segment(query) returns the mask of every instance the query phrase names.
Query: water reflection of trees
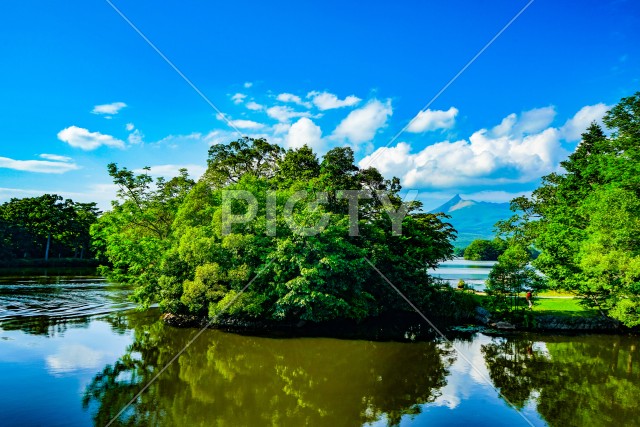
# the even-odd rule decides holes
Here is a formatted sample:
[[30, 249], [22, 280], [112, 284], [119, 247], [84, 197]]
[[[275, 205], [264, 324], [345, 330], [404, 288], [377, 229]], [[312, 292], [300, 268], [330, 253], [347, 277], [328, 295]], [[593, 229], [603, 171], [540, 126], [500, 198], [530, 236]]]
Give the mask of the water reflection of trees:
[[70, 328], [88, 328], [91, 320], [87, 317], [79, 318], [69, 318], [42, 316], [32, 316], [30, 317], [17, 317], [0, 320], [0, 329], [7, 331], [20, 331], [32, 335], [40, 335], [50, 337], [64, 334]]
[[538, 411], [551, 426], [580, 426], [637, 425], [637, 403], [640, 398], [640, 369], [637, 337], [591, 335], [576, 337], [544, 337], [545, 346], [534, 345], [535, 337], [494, 338], [490, 344], [483, 346], [482, 350], [492, 380], [506, 398], [520, 408], [532, 397], [536, 400]]
[[[445, 383], [446, 367], [451, 361], [451, 352], [433, 343], [411, 344], [323, 339], [274, 339], [251, 337], [207, 331], [194, 342], [140, 397], [120, 418], [120, 425], [216, 425], [220, 426], [295, 425], [361, 425], [384, 417], [390, 425], [398, 424], [403, 415], [420, 413], [420, 404], [433, 401]], [[176, 354], [196, 331], [170, 328], [158, 323], [139, 322], [133, 317], [130, 326], [135, 327], [135, 339], [125, 355], [95, 377], [86, 390], [83, 402], [86, 408], [95, 412], [95, 424], [104, 425]]]

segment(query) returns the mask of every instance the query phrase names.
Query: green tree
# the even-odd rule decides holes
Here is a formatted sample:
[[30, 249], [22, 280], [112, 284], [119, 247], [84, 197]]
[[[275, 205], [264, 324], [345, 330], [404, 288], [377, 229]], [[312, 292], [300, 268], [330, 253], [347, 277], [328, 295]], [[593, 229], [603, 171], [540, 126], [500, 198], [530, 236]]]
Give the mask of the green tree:
[[18, 199], [14, 198], [0, 206], [0, 235], [2, 239], [1, 245], [11, 258], [40, 256], [48, 260], [52, 248], [56, 248], [59, 254], [72, 255], [77, 256], [78, 252], [84, 254], [84, 250], [89, 249], [89, 228], [97, 219], [99, 212], [94, 203], [75, 203], [70, 199], [64, 200], [61, 196], [46, 194], [39, 197]]
[[608, 135], [595, 122], [589, 126], [576, 150], [562, 164], [564, 173], [554, 173], [543, 177], [541, 186], [535, 190], [530, 198], [522, 197], [512, 200], [512, 208], [518, 213], [509, 220], [497, 224], [501, 231], [527, 246], [532, 245], [541, 253], [533, 263], [546, 277], [550, 287], [574, 292], [587, 305], [630, 326], [640, 324], [639, 295], [640, 272], [636, 259], [640, 251], [640, 242], [637, 237], [637, 220], [640, 213], [640, 135], [638, 131], [640, 120], [640, 92], [624, 99], [604, 116], [603, 122], [609, 130]]
[[471, 243], [464, 251], [463, 255], [465, 260], [484, 261], [495, 261], [506, 249], [507, 242], [500, 238], [496, 238], [493, 240], [489, 240], [477, 239], [471, 242]]
[[[412, 300], [426, 308], [440, 309], [433, 302], [439, 287], [428, 274], [428, 269], [451, 256], [454, 230], [437, 215], [419, 213], [420, 203], [401, 203], [399, 179], [386, 179], [374, 168], [362, 170], [356, 166], [353, 151], [348, 148], [333, 148], [319, 161], [309, 146], [285, 151], [260, 139], [244, 138], [226, 145], [215, 145], [209, 152], [208, 168], [200, 182], [183, 185], [169, 196], [156, 189], [150, 178], [110, 165], [110, 174], [123, 189], [113, 210], [103, 216], [93, 230], [98, 245], [112, 265], [104, 271], [117, 281], [136, 285], [136, 299], [143, 304], [159, 303], [165, 311], [213, 317], [281, 322], [324, 321], [335, 319], [361, 319], [397, 310], [411, 309], [364, 260], [369, 259]], [[226, 190], [244, 191], [254, 196], [258, 202], [255, 220], [230, 225], [230, 233], [223, 233], [224, 197]], [[343, 190], [364, 190], [371, 196], [361, 200], [358, 209], [359, 236], [350, 236], [349, 203]], [[402, 221], [402, 234], [393, 232], [389, 209], [408, 213]], [[237, 216], [249, 209], [244, 201], [234, 200], [229, 209]], [[326, 219], [321, 233], [303, 234], [296, 232], [318, 224], [322, 217]], [[306, 203], [327, 192], [327, 202], [312, 206]], [[289, 199], [300, 192], [307, 195], [293, 206], [287, 205]], [[267, 207], [267, 199], [275, 208], [275, 219]], [[284, 218], [285, 209], [291, 210], [292, 218]], [[255, 277], [249, 289], [242, 291], [245, 285]]]
[[120, 201], [112, 201], [112, 210], [101, 216], [98, 222], [90, 228], [94, 247], [100, 257], [107, 259], [110, 265], [101, 267], [102, 272], [118, 282], [136, 285], [134, 299], [142, 304], [147, 305], [156, 300], [159, 287], [158, 280], [162, 266], [163, 254], [170, 248], [172, 225], [179, 206], [196, 183], [188, 177], [186, 169], [181, 169], [178, 176], [168, 181], [158, 177], [155, 182], [147, 173], [137, 174], [125, 168], [119, 168], [113, 163], [108, 165], [108, 172], [119, 187], [118, 194]]
[[519, 297], [520, 292], [531, 290], [534, 291], [540, 290], [544, 284], [544, 281], [530, 264], [531, 260], [531, 255], [527, 248], [518, 244], [512, 244], [504, 253], [498, 257], [498, 261], [493, 267], [489, 274], [489, 277], [486, 283], [486, 291], [489, 296], [492, 307], [498, 311], [507, 312], [512, 312], [521, 308]]

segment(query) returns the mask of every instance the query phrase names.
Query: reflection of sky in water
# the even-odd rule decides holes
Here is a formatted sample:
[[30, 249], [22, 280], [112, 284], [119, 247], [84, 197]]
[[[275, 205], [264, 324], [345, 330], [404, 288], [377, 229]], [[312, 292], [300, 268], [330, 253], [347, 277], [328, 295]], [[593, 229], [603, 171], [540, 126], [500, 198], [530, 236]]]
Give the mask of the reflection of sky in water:
[[[124, 353], [131, 340], [131, 331], [117, 335], [106, 321], [94, 320], [81, 327], [72, 325], [62, 333], [49, 336], [27, 334], [21, 331], [0, 331], [0, 377], [2, 381], [3, 390], [12, 390], [0, 399], [1, 425], [38, 425], [42, 419], [47, 419], [46, 414], [51, 413], [51, 425], [88, 425], [92, 423], [90, 414], [81, 408], [81, 398], [86, 386], [91, 380], [105, 365], [113, 363]], [[60, 419], [60, 407], [68, 407], [64, 421]], [[25, 400], [31, 403], [25, 405]]]
[[75, 374], [81, 371], [89, 370], [93, 372], [116, 360], [123, 352], [130, 340], [130, 334], [122, 335], [113, 334], [108, 323], [100, 321], [90, 324], [89, 329], [71, 329], [66, 332], [64, 341], [60, 341], [54, 352], [45, 357], [47, 369], [50, 374], [56, 375]]
[[[491, 342], [491, 338], [479, 333], [471, 342], [454, 340], [454, 344], [473, 364], [474, 368], [462, 358], [458, 356], [449, 368], [449, 373], [446, 378], [446, 385], [439, 390], [439, 395], [434, 402], [421, 405], [421, 413], [413, 417], [405, 416], [399, 426], [528, 426], [529, 424], [504, 401], [487, 381], [490, 377], [480, 347]], [[529, 401], [521, 412], [534, 426], [546, 426], [545, 422], [536, 411], [536, 395], [534, 392]], [[369, 425], [377, 427], [387, 427], [387, 420], [383, 419]], [[546, 349], [545, 343], [534, 343], [534, 349]]]

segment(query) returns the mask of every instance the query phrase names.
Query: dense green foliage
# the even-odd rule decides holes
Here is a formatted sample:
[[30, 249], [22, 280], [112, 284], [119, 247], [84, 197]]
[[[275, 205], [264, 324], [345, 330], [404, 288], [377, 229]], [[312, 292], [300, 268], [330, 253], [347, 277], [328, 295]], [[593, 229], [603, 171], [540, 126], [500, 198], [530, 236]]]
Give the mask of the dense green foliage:
[[64, 200], [61, 196], [46, 194], [39, 197], [18, 199], [14, 198], [0, 206], [0, 259], [9, 264], [12, 260], [18, 259], [41, 258], [48, 259], [50, 253], [58, 257], [70, 258], [74, 257], [81, 258], [90, 257], [91, 239], [89, 232], [91, 226], [97, 219], [99, 213], [95, 203], [76, 203], [70, 199]]
[[463, 254], [465, 260], [482, 261], [495, 261], [507, 249], [507, 243], [504, 239], [496, 238], [492, 240], [475, 239], [465, 250]]
[[[121, 189], [119, 202], [92, 229], [96, 244], [112, 265], [103, 271], [115, 280], [136, 285], [135, 298], [142, 304], [159, 302], [163, 310], [175, 313], [280, 321], [321, 321], [344, 318], [361, 319], [391, 311], [411, 309], [368, 263], [367, 258], [414, 303], [426, 309], [435, 306], [437, 287], [426, 271], [452, 255], [451, 239], [455, 230], [440, 220], [442, 215], [417, 213], [420, 203], [403, 204], [399, 196], [400, 186], [397, 178], [386, 179], [375, 169], [358, 169], [350, 148], [336, 148], [326, 153], [320, 162], [309, 147], [286, 151], [261, 139], [245, 138], [226, 145], [215, 145], [209, 150], [208, 169], [201, 180], [195, 184], [185, 173], [169, 181], [152, 182], [152, 178], [110, 165], [109, 172]], [[368, 190], [371, 197], [359, 200], [357, 222], [350, 224], [348, 194], [343, 190]], [[402, 233], [394, 233], [387, 210], [409, 212], [402, 221]], [[249, 215], [255, 213], [255, 218], [249, 222], [230, 224], [224, 220], [231, 215]], [[244, 200], [227, 198], [232, 189], [257, 202], [255, 209]], [[321, 197], [326, 196], [325, 203], [305, 203]], [[356, 227], [360, 235], [350, 237]], [[315, 234], [314, 225], [323, 231]]]
[[499, 224], [500, 229], [522, 245], [533, 245], [542, 252], [532, 264], [546, 276], [550, 288], [571, 291], [583, 298], [585, 304], [630, 326], [640, 325], [640, 92], [634, 96], [625, 98], [608, 112], [603, 120], [610, 132], [608, 136], [596, 123], [592, 124], [584, 134], [581, 143], [562, 165], [565, 173], [553, 173], [543, 178], [541, 186], [533, 192], [531, 198], [520, 197], [512, 201], [512, 208], [520, 212], [512, 218]]
[[514, 243], [506, 249], [506, 251], [498, 257], [498, 261], [489, 273], [489, 277], [486, 283], [486, 291], [489, 298], [490, 307], [497, 312], [512, 312], [520, 308], [524, 308], [519, 303], [519, 295], [524, 291], [535, 291], [541, 289], [544, 285], [543, 278], [530, 266], [531, 258], [531, 253], [526, 247]]

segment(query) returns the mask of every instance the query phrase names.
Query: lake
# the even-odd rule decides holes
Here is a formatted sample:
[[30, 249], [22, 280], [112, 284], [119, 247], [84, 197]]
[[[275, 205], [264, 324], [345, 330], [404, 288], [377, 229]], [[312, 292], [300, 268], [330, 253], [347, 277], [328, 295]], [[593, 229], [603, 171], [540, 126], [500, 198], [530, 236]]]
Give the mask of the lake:
[[21, 276], [5, 277], [0, 280], [0, 375], [4, 397], [0, 401], [1, 424], [5, 426], [104, 426], [125, 407], [121, 415], [112, 425], [169, 426], [217, 425], [222, 426], [382, 426], [519, 425], [582, 426], [637, 425], [640, 418], [640, 357], [637, 337], [605, 335], [570, 336], [525, 334], [503, 337], [480, 333], [452, 336], [450, 342], [380, 342], [323, 338], [275, 338], [246, 336], [213, 330], [205, 331], [159, 375], [131, 406], [126, 406], [199, 331], [175, 328], [161, 323], [157, 309], [138, 312], [126, 301], [130, 291], [90, 276], [63, 276], [51, 274], [37, 277]]
[[456, 287], [460, 279], [464, 280], [466, 284], [476, 290], [481, 291], [485, 289], [485, 282], [488, 278], [489, 273], [496, 261], [471, 261], [460, 258], [446, 261], [439, 264], [437, 268], [430, 271], [430, 274], [449, 282], [451, 286]]

